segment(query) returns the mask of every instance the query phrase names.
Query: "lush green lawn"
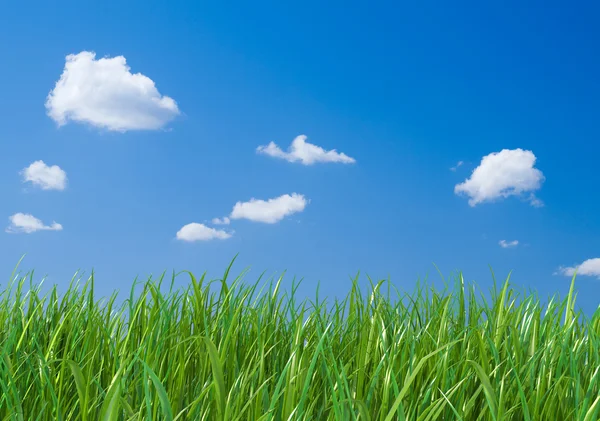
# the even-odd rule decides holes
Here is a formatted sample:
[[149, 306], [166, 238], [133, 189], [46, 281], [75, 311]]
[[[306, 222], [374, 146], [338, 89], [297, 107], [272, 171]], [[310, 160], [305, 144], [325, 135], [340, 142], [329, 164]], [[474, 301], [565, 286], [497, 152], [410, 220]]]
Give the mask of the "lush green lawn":
[[507, 282], [495, 290], [490, 304], [459, 277], [454, 288], [440, 293], [426, 287], [409, 297], [395, 291], [393, 285], [378, 283], [365, 293], [355, 286], [343, 302], [299, 301], [292, 294], [281, 293], [281, 282], [245, 284], [233, 279], [218, 281], [218, 289], [204, 278], [185, 273], [190, 285], [186, 290], [170, 290], [169, 282], [147, 281], [141, 294], [133, 294], [118, 307], [115, 296], [99, 301], [93, 294], [93, 279], [59, 297], [55, 289], [44, 295], [24, 277], [3, 290], [0, 303], [0, 420], [348, 420], [596, 420], [600, 419], [599, 377], [600, 311], [589, 320], [574, 312], [573, 283], [568, 298], [543, 306], [535, 296], [518, 296]]

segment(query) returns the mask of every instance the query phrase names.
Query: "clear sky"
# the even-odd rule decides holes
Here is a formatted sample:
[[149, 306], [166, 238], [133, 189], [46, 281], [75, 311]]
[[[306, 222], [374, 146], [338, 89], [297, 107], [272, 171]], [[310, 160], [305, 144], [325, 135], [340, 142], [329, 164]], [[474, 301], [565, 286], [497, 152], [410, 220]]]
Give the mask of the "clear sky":
[[249, 281], [265, 270], [305, 278], [302, 293], [312, 295], [319, 280], [322, 295], [344, 294], [357, 270], [376, 279], [390, 277], [400, 288], [411, 289], [418, 278], [439, 282], [434, 262], [446, 277], [459, 270], [485, 290], [491, 286], [490, 264], [501, 280], [510, 272], [517, 286], [536, 289], [542, 297], [568, 291], [571, 269], [579, 266], [578, 302], [587, 312], [597, 308], [600, 270], [600, 125], [600, 58], [598, 51], [600, 9], [591, 2], [572, 5], [562, 2], [457, 3], [339, 2], [219, 2], [63, 1], [59, 3], [6, 1], [0, 5], [1, 100], [0, 165], [0, 268], [6, 281], [19, 258], [27, 252], [22, 268], [65, 288], [75, 270], [96, 271], [99, 293], [128, 288], [135, 277], [174, 270], [206, 271], [217, 278], [238, 252], [235, 274], [250, 266]]

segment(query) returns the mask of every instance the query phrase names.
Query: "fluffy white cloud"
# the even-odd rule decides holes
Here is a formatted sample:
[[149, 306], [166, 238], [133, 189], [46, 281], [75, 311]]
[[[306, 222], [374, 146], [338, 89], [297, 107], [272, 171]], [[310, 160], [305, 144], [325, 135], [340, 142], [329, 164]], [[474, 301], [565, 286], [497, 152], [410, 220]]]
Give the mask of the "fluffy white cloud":
[[516, 247], [519, 243], [519, 241], [517, 240], [511, 241], [501, 240], [500, 239], [499, 244], [502, 248], [509, 248]]
[[39, 219], [30, 214], [17, 213], [9, 217], [10, 225], [6, 228], [6, 232], [11, 233], [27, 233], [27, 234], [42, 230], [59, 231], [63, 229], [61, 224], [54, 222], [50, 225], [46, 225]]
[[463, 161], [459, 161], [455, 166], [450, 168], [450, 170], [454, 172], [465, 163]]
[[199, 223], [191, 223], [182, 227], [176, 234], [176, 238], [180, 240], [189, 242], [200, 241], [207, 241], [217, 239], [224, 240], [232, 237], [232, 234], [222, 230], [218, 230]]
[[132, 74], [124, 56], [118, 56], [111, 58], [103, 58], [96, 60], [94, 52], [83, 51], [78, 54], [68, 54], [62, 75], [47, 98], [46, 107], [48, 115], [61, 126], [70, 121], [89, 123], [94, 126], [110, 130], [124, 132], [128, 130], [153, 130], [160, 129], [179, 114], [178, 106], [172, 98], [160, 94], [152, 80], [141, 73]]
[[287, 216], [298, 212], [302, 212], [308, 204], [308, 200], [302, 195], [293, 192], [291, 195], [287, 194], [274, 198], [266, 200], [258, 200], [253, 198], [247, 202], [237, 202], [234, 207], [230, 215], [230, 219], [247, 219], [252, 221], [272, 224], [278, 222]]
[[271, 142], [267, 145], [262, 145], [257, 148], [257, 153], [263, 154], [293, 162], [299, 162], [305, 165], [311, 165], [317, 163], [342, 163], [347, 164], [356, 163], [355, 159], [350, 157], [343, 153], [338, 153], [335, 149], [327, 151], [316, 145], [306, 142], [307, 137], [303, 134], [295, 138], [292, 143], [287, 152], [283, 151], [277, 144]]
[[572, 267], [560, 267], [559, 272], [567, 276], [573, 276], [577, 269], [577, 275], [590, 276], [597, 276], [600, 280], [600, 258], [592, 258], [585, 261], [579, 265]]
[[40, 187], [44, 190], [65, 190], [67, 179], [66, 172], [56, 165], [48, 166], [41, 160], [39, 160], [34, 162], [22, 170], [21, 173], [24, 182], [29, 182]]
[[228, 217], [224, 217], [222, 218], [213, 218], [211, 222], [212, 224], [217, 225], [228, 225], [230, 224], [230, 220]]
[[532, 193], [539, 189], [545, 178], [540, 170], [534, 167], [536, 160], [535, 155], [530, 151], [519, 149], [510, 150], [506, 149], [484, 156], [480, 164], [473, 172], [470, 178], [461, 183], [456, 185], [454, 190], [456, 194], [462, 194], [469, 197], [469, 205], [473, 207], [481, 203], [511, 196], [520, 196], [526, 193], [530, 193], [529, 200], [533, 206], [541, 206], [542, 202]]

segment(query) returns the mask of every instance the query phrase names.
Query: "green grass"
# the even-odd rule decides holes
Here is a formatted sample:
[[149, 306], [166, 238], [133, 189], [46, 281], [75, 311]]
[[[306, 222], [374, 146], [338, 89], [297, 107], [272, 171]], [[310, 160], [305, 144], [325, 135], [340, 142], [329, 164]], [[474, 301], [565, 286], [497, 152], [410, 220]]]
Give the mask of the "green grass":
[[28, 276], [14, 280], [0, 295], [0, 420], [386, 420], [598, 420], [600, 416], [599, 379], [600, 311], [589, 320], [574, 311], [574, 277], [568, 298], [542, 306], [535, 294], [518, 295], [507, 280], [499, 291], [495, 286], [489, 301], [458, 277], [454, 288], [440, 292], [424, 287], [407, 297], [385, 281], [372, 285], [367, 293], [361, 292], [355, 280], [347, 297], [342, 301], [298, 300], [295, 296], [296, 284], [284, 294], [281, 279], [249, 285], [227, 275], [221, 280], [211, 282], [186, 272], [188, 288], [176, 290], [160, 280], [144, 282], [142, 293], [132, 294], [118, 306], [116, 293], [104, 301], [94, 298], [93, 277], [82, 285], [74, 284], [60, 297], [55, 287], [45, 294]]

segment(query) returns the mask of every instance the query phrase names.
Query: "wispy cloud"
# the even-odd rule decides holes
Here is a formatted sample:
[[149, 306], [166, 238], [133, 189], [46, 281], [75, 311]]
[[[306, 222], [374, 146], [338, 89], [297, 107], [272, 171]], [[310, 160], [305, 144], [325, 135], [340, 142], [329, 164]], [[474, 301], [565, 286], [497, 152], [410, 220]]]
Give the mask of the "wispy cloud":
[[338, 153], [335, 149], [327, 151], [319, 146], [306, 142], [307, 137], [303, 134], [295, 138], [292, 143], [287, 152], [283, 151], [277, 144], [271, 142], [267, 145], [262, 145], [257, 148], [257, 153], [262, 154], [292, 162], [298, 162], [304, 165], [311, 165], [317, 163], [338, 163], [351, 164], [356, 162], [355, 158], [350, 157], [343, 153]]
[[228, 225], [230, 224], [230, 220], [228, 217], [224, 217], [222, 218], [213, 218], [211, 221], [212, 224], [217, 225]]
[[17, 213], [9, 217], [10, 225], [6, 228], [6, 232], [11, 233], [24, 233], [28, 234], [43, 230], [52, 231], [59, 231], [63, 229], [61, 224], [54, 222], [50, 225], [46, 225], [39, 219], [30, 214]]
[[94, 52], [84, 51], [77, 54], [68, 55], [62, 75], [47, 98], [46, 107], [48, 115], [61, 127], [71, 121], [84, 123], [114, 131], [124, 132], [130, 130], [155, 130], [163, 127], [180, 113], [176, 102], [170, 97], [161, 95], [151, 79], [140, 73], [132, 74], [124, 56], [96, 59]]
[[44, 190], [63, 190], [66, 188], [67, 180], [66, 172], [57, 165], [48, 166], [41, 159], [32, 163], [20, 172], [24, 182], [30, 182], [34, 185], [39, 187]]
[[456, 185], [454, 190], [456, 194], [469, 196], [469, 205], [473, 207], [480, 203], [493, 201], [511, 196], [522, 196], [526, 193], [530, 193], [528, 199], [533, 206], [542, 206], [542, 202], [534, 196], [534, 191], [539, 190], [545, 178], [542, 172], [534, 167], [536, 160], [535, 155], [530, 151], [519, 149], [510, 150], [506, 149], [484, 156], [479, 166], [475, 169], [470, 177], [462, 183]]
[[272, 224], [280, 221], [286, 217], [292, 214], [303, 211], [308, 204], [308, 200], [301, 194], [293, 193], [291, 195], [287, 194], [278, 197], [266, 200], [258, 200], [254, 198], [247, 202], [237, 202], [234, 207], [229, 217], [232, 219], [246, 219], [252, 221]]
[[558, 273], [562, 274], [566, 276], [573, 276], [576, 270], [578, 276], [594, 276], [600, 278], [600, 258], [591, 258], [578, 265], [570, 267], [559, 266]]
[[519, 243], [519, 241], [518, 240], [508, 241], [504, 240], [500, 240], [499, 243], [499, 245], [503, 248], [511, 248], [516, 247]]
[[462, 161], [458, 161], [458, 162], [455, 166], [450, 168], [450, 170], [454, 172], [465, 163]]
[[208, 241], [217, 239], [224, 240], [232, 237], [233, 234], [225, 231], [212, 228], [200, 223], [189, 223], [181, 228], [176, 234], [176, 238], [182, 241], [190, 242], [201, 241]]

